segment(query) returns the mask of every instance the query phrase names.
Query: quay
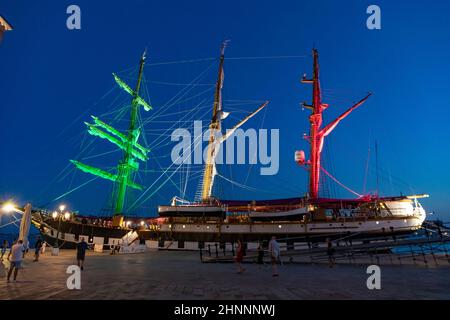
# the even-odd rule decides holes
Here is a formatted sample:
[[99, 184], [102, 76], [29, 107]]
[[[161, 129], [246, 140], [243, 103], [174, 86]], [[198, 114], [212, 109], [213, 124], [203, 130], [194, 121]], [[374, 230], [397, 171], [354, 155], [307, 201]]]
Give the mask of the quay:
[[[43, 254], [39, 262], [33, 262], [32, 252], [28, 253], [15, 283], [7, 283], [4, 276], [0, 281], [0, 299], [36, 299], [40, 300], [67, 299], [83, 300], [104, 299], [137, 299], [204, 300], [208, 299], [243, 300], [256, 299], [261, 300], [284, 299], [294, 300], [309, 299], [362, 299], [366, 300], [381, 299], [450, 299], [450, 264], [446, 262], [441, 264], [419, 264], [405, 261], [401, 264], [381, 264], [381, 290], [368, 290], [366, 283], [368, 277], [367, 266], [372, 264], [370, 260], [356, 264], [339, 262], [331, 269], [327, 263], [283, 263], [279, 268], [280, 277], [272, 278], [270, 264], [259, 265], [255, 263], [245, 263], [246, 271], [242, 274], [236, 274], [237, 267], [230, 263], [201, 263], [198, 252], [188, 251], [161, 251], [155, 250], [142, 253], [110, 255], [106, 253], [87, 252], [85, 270], [81, 272], [81, 290], [69, 290], [66, 284], [67, 278], [71, 275], [66, 273], [67, 267], [76, 263], [74, 250], [61, 250], [60, 256], [51, 256], [50, 251]], [[5, 262], [0, 267], [6, 273]]]

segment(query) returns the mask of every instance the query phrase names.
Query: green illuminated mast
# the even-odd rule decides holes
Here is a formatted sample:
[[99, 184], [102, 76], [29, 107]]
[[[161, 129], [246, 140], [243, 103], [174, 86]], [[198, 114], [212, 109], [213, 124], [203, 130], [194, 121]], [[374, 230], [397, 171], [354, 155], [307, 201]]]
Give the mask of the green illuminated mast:
[[122, 150], [124, 155], [122, 160], [117, 167], [117, 174], [115, 174], [87, 165], [75, 160], [70, 160], [79, 170], [115, 182], [117, 186], [115, 195], [114, 214], [119, 216], [123, 214], [127, 189], [129, 187], [139, 190], [143, 190], [143, 186], [136, 184], [133, 180], [133, 175], [139, 168], [139, 164], [137, 160], [145, 161], [149, 160], [147, 154], [150, 150], [137, 143], [142, 129], [137, 125], [138, 117], [138, 109], [141, 105], [147, 112], [153, 108], [139, 95], [146, 55], [145, 51], [141, 57], [138, 78], [135, 90], [131, 89], [124, 81], [120, 79], [117, 75], [113, 74], [115, 80], [119, 87], [128, 93], [132, 96], [130, 120], [127, 134], [122, 133], [108, 124], [93, 116], [94, 123], [85, 123], [88, 128], [88, 133], [106, 140], [114, 144]]

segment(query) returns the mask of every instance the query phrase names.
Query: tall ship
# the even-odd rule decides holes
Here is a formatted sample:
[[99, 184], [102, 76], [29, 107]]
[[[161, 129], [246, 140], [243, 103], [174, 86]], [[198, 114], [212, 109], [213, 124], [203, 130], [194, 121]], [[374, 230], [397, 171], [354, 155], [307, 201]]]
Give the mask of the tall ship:
[[[306, 160], [305, 151], [296, 151], [294, 160], [309, 171], [309, 193], [304, 197], [267, 200], [230, 200], [218, 199], [211, 194], [212, 186], [217, 171], [214, 160], [221, 143], [226, 137], [217, 142], [212, 134], [208, 146], [208, 161], [204, 168], [201, 203], [189, 203], [183, 201], [179, 205], [175, 198], [170, 206], [159, 206], [159, 215], [167, 220], [160, 227], [160, 232], [169, 239], [181, 242], [189, 241], [230, 242], [240, 239], [247, 242], [257, 242], [267, 240], [274, 235], [287, 241], [309, 241], [313, 239], [338, 238], [346, 235], [360, 238], [410, 233], [420, 228], [427, 214], [417, 199], [428, 195], [419, 195], [380, 197], [376, 195], [362, 195], [355, 199], [341, 199], [323, 198], [319, 196], [319, 185], [321, 173], [329, 174], [321, 165], [321, 157], [325, 139], [343, 119], [360, 106], [370, 97], [370, 93], [328, 124], [323, 126], [323, 113], [329, 106], [322, 102], [319, 72], [319, 54], [317, 49], [313, 49], [313, 70], [311, 80], [304, 75], [301, 82], [312, 85], [312, 103], [302, 105], [311, 111], [309, 118], [310, 132], [306, 139], [310, 144], [310, 160]], [[222, 111], [221, 101], [222, 97], [224, 53], [222, 49], [213, 112], [210, 129], [220, 130], [220, 118], [216, 115]]]
[[139, 164], [148, 160], [148, 149], [138, 142], [143, 133], [137, 122], [137, 115], [140, 107], [149, 112], [152, 108], [140, 94], [145, 55], [141, 58], [137, 83], [134, 89], [116, 75], [113, 75], [117, 85], [131, 96], [129, 127], [126, 133], [121, 132], [97, 117], [92, 117], [93, 123], [86, 123], [90, 135], [104, 139], [120, 148], [124, 154], [114, 173], [72, 159], [73, 165], [80, 171], [114, 182], [114, 215], [109, 219], [98, 219], [92, 216], [63, 219], [61, 215], [43, 210], [34, 210], [32, 220], [50, 244], [55, 243], [60, 246], [71, 247], [82, 237], [95, 244], [106, 246], [139, 242], [153, 248], [197, 249], [208, 243], [225, 245], [240, 239], [248, 243], [257, 243], [268, 239], [274, 235], [281, 241], [290, 243], [348, 236], [360, 238], [413, 233], [420, 228], [426, 217], [426, 212], [417, 199], [428, 195], [404, 195], [396, 196], [362, 195], [352, 199], [325, 198], [320, 196], [319, 187], [322, 174], [330, 175], [321, 165], [322, 151], [326, 138], [344, 118], [362, 105], [370, 97], [370, 93], [356, 103], [327, 125], [323, 125], [323, 113], [329, 106], [322, 102], [319, 72], [319, 54], [316, 48], [312, 50], [313, 64], [311, 79], [304, 75], [301, 83], [312, 85], [312, 102], [302, 106], [311, 111], [309, 118], [309, 135], [304, 137], [310, 144], [308, 160], [304, 151], [295, 151], [295, 161], [309, 172], [308, 193], [303, 197], [263, 200], [237, 200], [221, 199], [213, 194], [213, 187], [217, 173], [216, 159], [222, 144], [240, 127], [268, 105], [266, 101], [223, 134], [222, 122], [229, 113], [223, 109], [224, 64], [225, 60], [225, 42], [221, 49], [217, 79], [215, 86], [211, 120], [209, 125], [210, 133], [200, 186], [201, 192], [198, 201], [191, 201], [175, 196], [170, 204], [158, 206], [158, 217], [148, 217], [154, 214], [150, 211], [146, 217], [127, 217], [124, 213], [124, 205], [128, 188], [140, 191], [145, 188], [133, 180], [139, 169]]

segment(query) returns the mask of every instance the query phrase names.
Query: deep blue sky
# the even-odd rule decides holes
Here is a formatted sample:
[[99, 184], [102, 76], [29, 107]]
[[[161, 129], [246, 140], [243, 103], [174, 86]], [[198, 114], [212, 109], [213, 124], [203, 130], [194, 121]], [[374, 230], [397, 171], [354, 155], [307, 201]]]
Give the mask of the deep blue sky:
[[[330, 104], [326, 119], [336, 116], [367, 91], [373, 91], [373, 97], [339, 126], [327, 142], [336, 177], [357, 191], [362, 191], [368, 148], [372, 149], [367, 191], [375, 191], [374, 141], [379, 142], [380, 192], [385, 195], [404, 193], [428, 193], [432, 196], [423, 202], [426, 209], [445, 219], [450, 218], [450, 147], [450, 87], [448, 77], [450, 73], [450, 28], [448, 24], [449, 1], [376, 1], [382, 12], [382, 30], [371, 31], [366, 28], [366, 8], [372, 1], [152, 1], [0, 1], [0, 11], [16, 29], [6, 34], [0, 49], [0, 97], [2, 155], [0, 159], [0, 195], [2, 199], [13, 198], [20, 202], [47, 203], [70, 188], [91, 178], [82, 172], [57, 182], [51, 183], [78, 151], [84, 121], [89, 121], [89, 114], [104, 114], [112, 101], [100, 98], [113, 87], [111, 74], [135, 66], [144, 47], [149, 49], [149, 63], [211, 57], [217, 57], [220, 43], [225, 39], [232, 39], [227, 52], [227, 57], [297, 55], [310, 55], [313, 44], [319, 49], [324, 100]], [[298, 82], [304, 72], [311, 73], [311, 57], [291, 59], [259, 60], [230, 60], [226, 62], [225, 99], [272, 100], [264, 116], [259, 114], [249, 126], [280, 129], [281, 141], [280, 173], [276, 176], [261, 178], [254, 167], [246, 184], [274, 192], [266, 194], [241, 190], [221, 185], [222, 196], [251, 199], [300, 195], [306, 191], [307, 174], [292, 161], [295, 150], [309, 148], [300, 136], [308, 131], [307, 112], [302, 112], [299, 103], [310, 100], [310, 88]], [[107, 181], [98, 181], [62, 199], [76, 210], [97, 215], [111, 188]], [[207, 64], [146, 68], [146, 77], [155, 81], [189, 82]], [[71, 4], [80, 5], [82, 13], [82, 30], [69, 32], [66, 27], [66, 7]], [[168, 184], [145, 205], [151, 208], [158, 203], [166, 203], [178, 191]], [[168, 98], [159, 87], [150, 83], [147, 87], [156, 111]], [[243, 184], [249, 166], [234, 169], [233, 179]], [[212, 83], [215, 79], [215, 67], [204, 81]], [[109, 159], [95, 165], [112, 166], [113, 162]], [[140, 213], [154, 215], [153, 209], [141, 209]], [[337, 196], [351, 197], [346, 191], [338, 191]], [[155, 151], [161, 154], [170, 152], [170, 148]]]

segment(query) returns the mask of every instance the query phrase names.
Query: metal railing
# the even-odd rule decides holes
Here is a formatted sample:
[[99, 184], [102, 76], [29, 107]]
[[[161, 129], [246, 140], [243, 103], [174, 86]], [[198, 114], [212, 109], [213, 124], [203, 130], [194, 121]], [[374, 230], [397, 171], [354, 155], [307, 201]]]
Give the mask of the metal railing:
[[[414, 238], [410, 235], [402, 236], [387, 236], [358, 239], [356, 234], [346, 235], [332, 241], [332, 250], [328, 249], [326, 242], [316, 240], [323, 239], [327, 235], [279, 239], [281, 251], [281, 260], [285, 263], [307, 263], [312, 264], [329, 262], [351, 264], [387, 264], [434, 265], [450, 265], [450, 236], [431, 230], [421, 229], [424, 234]], [[231, 245], [231, 249], [227, 250], [227, 245], [217, 243], [208, 245], [200, 249], [200, 261], [205, 262], [233, 262], [235, 254], [234, 244]], [[252, 263], [258, 261], [258, 250], [246, 250], [243, 262]], [[262, 242], [264, 254], [263, 258], [265, 263], [271, 258], [267, 253], [266, 247], [267, 241]]]

